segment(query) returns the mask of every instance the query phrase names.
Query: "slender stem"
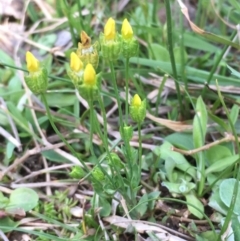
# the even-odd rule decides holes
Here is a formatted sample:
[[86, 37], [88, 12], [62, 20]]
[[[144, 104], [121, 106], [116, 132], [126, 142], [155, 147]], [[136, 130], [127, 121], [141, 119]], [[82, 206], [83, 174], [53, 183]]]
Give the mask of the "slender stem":
[[90, 115], [90, 147], [91, 155], [95, 157], [95, 155], [93, 145], [93, 139], [94, 123], [94, 113], [93, 104], [93, 100], [92, 97], [89, 101]]
[[54, 130], [59, 137], [65, 144], [68, 147], [72, 154], [76, 156], [85, 169], [85, 171], [89, 172], [89, 169], [84, 162], [80, 159], [78, 154], [74, 149], [67, 141], [64, 137], [60, 132], [56, 126], [51, 115], [50, 111], [45, 94], [41, 93], [43, 94], [41, 95], [46, 109], [47, 115], [49, 119], [51, 125]]
[[121, 132], [123, 129], [123, 117], [122, 112], [121, 103], [118, 90], [117, 85], [115, 73], [113, 63], [109, 61], [111, 72], [113, 83], [115, 95], [117, 101], [119, 114], [120, 128]]
[[[113, 160], [108, 146], [107, 125], [107, 119], [106, 112], [105, 110], [103, 101], [101, 96], [99, 95], [98, 99], [102, 114], [103, 120], [104, 133], [104, 137], [101, 139], [103, 139], [104, 147], [107, 153], [108, 158], [109, 158], [111, 163], [113, 164]], [[110, 165], [110, 170], [111, 168], [112, 175], [114, 175], [114, 171], [112, 165]], [[119, 178], [120, 182], [121, 180], [122, 186], [123, 187], [124, 187], [124, 183], [122, 178]], [[118, 169], [114, 169], [117, 170], [117, 175], [121, 176], [121, 174]]]
[[[220, 233], [218, 237], [218, 241], [222, 240], [221, 239], [222, 234], [225, 233], [228, 228], [229, 224], [231, 221], [234, 209], [238, 194], [239, 189], [240, 171], [238, 166], [237, 168], [237, 175], [236, 182], [234, 186], [233, 193], [231, 200], [230, 206], [227, 213], [225, 220]], [[226, 113], [228, 119], [232, 132], [234, 135], [236, 143], [236, 153], [239, 153], [239, 159], [240, 159], [239, 147], [239, 143], [237, 134], [235, 128], [233, 124], [230, 116], [229, 111], [224, 101], [220, 91], [219, 88], [218, 83], [216, 80], [216, 84], [219, 97], [220, 100]], [[237, 161], [239, 162], [239, 160]]]
[[198, 153], [198, 161], [199, 159], [197, 170], [198, 168], [198, 173], [200, 170], [200, 173], [201, 177], [199, 181], [197, 190], [199, 198], [200, 197], [202, 196], [205, 185], [206, 174], [205, 171], [205, 162], [203, 154], [203, 152], [199, 152], [201, 153]]
[[[184, 82], [185, 90], [186, 93], [188, 90], [188, 81], [186, 75], [186, 68], [185, 61], [186, 63], [185, 54], [184, 36], [184, 33], [185, 29], [183, 19], [183, 14], [180, 14], [180, 20], [181, 30], [180, 41], [181, 59], [181, 77]], [[185, 109], [184, 114], [185, 114], [185, 118], [188, 118], [189, 116], [190, 111], [189, 110], [189, 101], [185, 96], [184, 101], [184, 105]]]
[[139, 160], [140, 174], [138, 175], [141, 175], [142, 163], [142, 140], [141, 129], [141, 125], [142, 124], [138, 123], [138, 131], [139, 145]]
[[157, 14], [157, 8], [158, 0], [153, 0], [153, 4], [152, 17], [152, 23], [155, 23], [156, 22]]
[[79, 13], [79, 19], [80, 27], [83, 31], [84, 26], [83, 28], [84, 25], [83, 22], [82, 13], [81, 0], [77, 0], [78, 11]]
[[161, 95], [161, 94], [163, 90], [165, 83], [168, 77], [168, 76], [169, 75], [165, 74], [159, 87], [157, 98], [156, 102], [156, 106], [155, 115], [158, 116], [158, 108], [159, 110], [158, 106], [159, 108], [161, 97], [160, 99]]
[[170, 5], [170, 0], [165, 0], [165, 6], [167, 18], [167, 28], [168, 44], [168, 48], [171, 62], [173, 74], [176, 89], [177, 93], [178, 100], [180, 105], [180, 109], [182, 116], [184, 115], [184, 111], [183, 106], [180, 89], [179, 85], [177, 81], [177, 72], [175, 60], [173, 49], [172, 32], [172, 19]]
[[[113, 163], [112, 157], [109, 150], [108, 144], [107, 127], [107, 123], [106, 112], [105, 110], [103, 101], [101, 96], [99, 94], [98, 101], [101, 109], [103, 120], [104, 135], [102, 139], [103, 139], [103, 141], [104, 147], [107, 153], [108, 158], [110, 159], [111, 163]], [[114, 173], [112, 169], [112, 166], [110, 166], [112, 174]]]
[[125, 74], [126, 88], [126, 92], [125, 107], [125, 124], [128, 125], [128, 106], [129, 108], [128, 103], [129, 105], [128, 101], [129, 97], [128, 98], [129, 90], [129, 79], [128, 75], [129, 69], [129, 58], [126, 58]]
[[62, 11], [65, 11], [66, 17], [68, 18], [68, 22], [69, 26], [72, 39], [73, 45], [76, 46], [77, 46], [77, 42], [75, 36], [73, 27], [71, 23], [72, 18], [70, 9], [71, 9], [68, 5], [66, 0], [64, 1], [63, 2], [65, 6], [65, 9]]

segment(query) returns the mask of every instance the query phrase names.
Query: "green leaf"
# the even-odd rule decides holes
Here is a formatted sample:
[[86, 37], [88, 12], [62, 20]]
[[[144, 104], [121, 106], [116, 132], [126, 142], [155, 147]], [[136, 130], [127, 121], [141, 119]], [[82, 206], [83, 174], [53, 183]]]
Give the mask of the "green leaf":
[[55, 93], [45, 93], [47, 100], [49, 106], [54, 107], [60, 107], [73, 106], [76, 101], [76, 96], [73, 94]]
[[204, 39], [200, 37], [195, 34], [189, 33], [190, 32], [185, 32], [184, 35], [184, 45], [191, 48], [196, 49], [203, 51], [211, 52], [212, 53], [216, 53], [219, 49], [214, 45], [210, 43], [209, 43]]
[[58, 163], [67, 163], [71, 162], [69, 160], [65, 158], [61, 155], [57, 153], [53, 150], [46, 150], [48, 151], [43, 151], [42, 154], [44, 157], [51, 161]]
[[17, 109], [16, 105], [12, 102], [7, 102], [7, 106], [10, 113], [17, 119], [18, 119], [19, 122], [21, 122], [21, 124], [28, 128], [28, 124], [26, 119], [22, 116], [21, 112]]
[[220, 132], [227, 131], [229, 130], [229, 126], [225, 123], [225, 121], [218, 117], [219, 116], [213, 115], [209, 110], [208, 114], [211, 119], [218, 124], [221, 128], [219, 128], [220, 130]]
[[230, 112], [230, 118], [233, 124], [234, 126], [238, 118], [239, 114], [239, 106], [235, 104], [234, 104]]
[[203, 232], [199, 235], [196, 235], [196, 241], [206, 241], [217, 240], [217, 236], [216, 232], [210, 231], [205, 231], [207, 232]]
[[148, 205], [148, 194], [144, 194], [140, 199], [138, 204], [136, 208], [135, 209], [139, 214], [141, 218], [145, 213], [146, 213]]
[[[173, 145], [179, 148], [186, 150], [190, 150], [194, 149], [193, 142], [192, 134], [180, 132], [176, 132], [172, 134], [165, 137], [165, 140], [169, 142]], [[179, 141], [180, 140], [182, 141]]]
[[201, 97], [201, 96], [197, 99], [196, 108], [196, 113], [194, 117], [193, 126], [193, 137], [194, 147], [197, 148], [202, 147], [205, 143], [205, 137], [207, 129], [207, 112], [206, 107]]
[[172, 158], [168, 158], [166, 159], [165, 160], [165, 165], [166, 175], [168, 179], [170, 182], [174, 182], [175, 181], [173, 176], [173, 172], [176, 165], [176, 164]]
[[226, 215], [228, 211], [229, 208], [223, 203], [220, 197], [219, 193], [219, 189], [218, 189], [213, 193], [212, 193], [211, 197], [210, 197], [208, 205], [218, 212], [224, 214], [222, 215]]
[[4, 196], [2, 192], [0, 192], [0, 209], [4, 209], [8, 204], [9, 203], [9, 199], [8, 198]]
[[[235, 0], [229, 0], [230, 4], [239, 12], [240, 12], [240, 3]], [[237, 240], [238, 240], [238, 239], [237, 238]]]
[[160, 45], [155, 43], [151, 43], [150, 46], [152, 50], [154, 58], [157, 60], [163, 61], [166, 62], [170, 62], [170, 59], [168, 50], [164, 47]]
[[235, 155], [233, 155], [219, 160], [215, 162], [207, 168], [205, 172], [207, 176], [210, 173], [216, 172], [220, 172], [224, 170], [229, 167], [230, 167], [234, 164], [239, 160], [239, 154]]
[[99, 205], [101, 208], [100, 213], [101, 217], [106, 217], [110, 215], [111, 211], [111, 206], [109, 202], [108, 203], [107, 199], [100, 197], [99, 204]]
[[15, 146], [12, 142], [8, 141], [7, 143], [6, 150], [7, 158], [10, 159], [12, 157]]
[[[130, 62], [139, 65], [147, 66], [151, 68], [156, 68], [160, 70], [165, 73], [172, 74], [172, 68], [171, 63], [167, 62], [160, 61], [143, 58], [140, 58], [134, 57], [130, 59]], [[192, 81], [200, 83], [205, 84], [206, 80], [209, 76], [210, 72], [203, 70], [202, 70], [188, 66], [186, 66], [185, 69], [185, 74], [188, 79]], [[228, 77], [216, 74], [214, 74], [212, 78], [210, 83], [213, 83], [215, 86], [215, 80], [217, 79], [219, 83], [219, 85], [223, 86], [227, 86], [231, 85], [239, 87], [240, 80], [236, 78]], [[181, 66], [180, 64], [176, 64], [177, 72], [181, 74]]]
[[9, 208], [22, 208], [25, 212], [28, 211], [32, 210], [38, 203], [38, 198], [39, 200], [37, 193], [33, 190], [29, 188], [17, 188], [19, 189], [15, 189], [11, 194], [9, 198], [9, 202], [10, 201], [6, 209]]
[[225, 146], [221, 145], [217, 145], [212, 147], [209, 149], [205, 151], [208, 162], [208, 166], [209, 166], [214, 163], [217, 162], [222, 159], [227, 157], [231, 157], [232, 155], [230, 149]]
[[14, 222], [11, 218], [7, 217], [3, 217], [5, 218], [1, 218], [0, 221], [0, 230], [1, 230], [6, 233], [6, 232], [10, 232], [15, 229], [18, 225], [18, 222]]
[[155, 203], [158, 198], [160, 194], [160, 192], [158, 191], [154, 191], [148, 194], [148, 200], [149, 200], [148, 204], [148, 208], [149, 210], [153, 210], [155, 205]]
[[235, 241], [236, 240], [240, 240], [240, 228], [239, 230], [240, 224], [240, 219], [239, 215], [237, 218], [237, 216], [233, 216], [232, 219], [232, 227], [234, 234]]
[[[182, 60], [182, 52], [180, 47], [176, 47], [172, 50], [174, 51], [174, 55], [176, 64], [181, 64]], [[183, 56], [184, 62], [185, 63], [186, 63], [188, 59], [188, 56], [185, 50], [185, 48], [183, 52], [184, 54], [184, 58]]]
[[195, 168], [190, 164], [189, 163], [184, 156], [180, 153], [172, 151], [172, 146], [169, 142], [165, 141], [161, 146], [162, 147], [154, 149], [155, 154], [160, 154], [160, 158], [166, 161], [171, 158], [175, 163], [175, 167], [180, 170], [181, 170], [186, 173], [195, 178], [196, 174]]
[[240, 78], [240, 72], [237, 71], [228, 65], [227, 64], [227, 68], [231, 71], [232, 75], [236, 76], [236, 77]]
[[[186, 205], [188, 206], [188, 209], [192, 214], [200, 219], [202, 219], [203, 218], [204, 208], [203, 204], [199, 201], [199, 199], [192, 193], [190, 193], [185, 195], [187, 203], [190, 203]], [[194, 207], [196, 207], [201, 211], [199, 211]], [[189, 205], [190, 204], [192, 205]]]
[[[231, 200], [233, 195], [234, 186], [236, 182], [236, 179], [232, 178], [227, 179], [223, 180], [219, 187], [219, 194], [222, 201], [225, 205], [229, 208], [231, 204]], [[240, 184], [239, 182], [237, 197], [236, 195], [236, 200], [235, 205], [233, 211], [236, 215], [240, 215]]]

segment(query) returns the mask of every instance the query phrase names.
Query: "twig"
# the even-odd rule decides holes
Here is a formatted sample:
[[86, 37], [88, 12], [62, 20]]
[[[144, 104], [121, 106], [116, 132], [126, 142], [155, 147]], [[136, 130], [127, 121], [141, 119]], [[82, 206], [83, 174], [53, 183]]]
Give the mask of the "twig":
[[[230, 134], [226, 134], [226, 138], [225, 136], [223, 139], [215, 141], [211, 143], [205, 145], [199, 148], [198, 148], [191, 150], [186, 151], [186, 150], [179, 149], [173, 146], [172, 147], [172, 151], [175, 151], [180, 153], [184, 155], [192, 155], [198, 153], [198, 152], [206, 150], [212, 147], [220, 144], [226, 142], [235, 141], [235, 137], [234, 136]], [[237, 139], [240, 141], [240, 138]]]

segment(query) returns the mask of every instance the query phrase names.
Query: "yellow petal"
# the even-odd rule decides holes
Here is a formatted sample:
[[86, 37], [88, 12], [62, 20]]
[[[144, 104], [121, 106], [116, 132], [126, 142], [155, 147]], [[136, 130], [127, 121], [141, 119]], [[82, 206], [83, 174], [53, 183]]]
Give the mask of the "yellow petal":
[[39, 66], [39, 62], [31, 52], [27, 51], [26, 56], [27, 68], [29, 72], [35, 72], [39, 71], [40, 67]]
[[141, 106], [142, 101], [141, 100], [138, 94], [135, 94], [132, 100], [132, 106], [137, 107]]
[[85, 84], [91, 86], [97, 85], [96, 84], [96, 73], [92, 65], [93, 64], [87, 64], [85, 70], [84, 69], [84, 74], [83, 79]]
[[114, 22], [113, 18], [109, 18], [104, 28], [104, 35], [106, 40], [114, 40], [116, 34], [115, 27], [115, 20]]
[[123, 24], [122, 22], [122, 27], [121, 32], [124, 39], [131, 39], [133, 36], [133, 31], [131, 26], [127, 19], [124, 19]]
[[83, 67], [83, 63], [82, 62], [75, 52], [72, 52], [70, 56], [70, 66], [71, 70], [75, 72], [79, 72]]

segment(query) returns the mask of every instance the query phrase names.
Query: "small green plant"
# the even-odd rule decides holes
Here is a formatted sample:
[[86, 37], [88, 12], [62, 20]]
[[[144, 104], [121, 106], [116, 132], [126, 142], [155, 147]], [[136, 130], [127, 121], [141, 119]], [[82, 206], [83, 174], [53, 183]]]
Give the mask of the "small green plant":
[[[122, 26], [110, 16], [99, 35], [93, 34], [93, 29], [101, 29], [103, 16], [99, 2], [85, 1], [63, 1], [57, 3], [56, 18], [66, 17], [73, 47], [64, 53], [69, 60], [63, 64], [64, 59], [49, 55], [44, 61], [39, 61], [30, 51], [26, 52], [27, 72], [25, 81], [30, 91], [25, 92], [12, 69], [0, 69], [2, 78], [0, 92], [0, 96], [7, 99], [0, 104], [0, 133], [6, 137], [6, 147], [0, 147], [4, 165], [12, 165], [3, 172], [4, 179], [11, 178], [11, 171], [17, 167], [15, 162], [39, 153], [44, 157], [44, 174], [49, 183], [48, 188], [65, 180], [51, 171], [53, 167], [49, 164], [62, 162], [67, 185], [78, 185], [76, 197], [68, 198], [68, 191], [55, 191], [54, 195], [38, 202], [37, 194], [31, 189], [16, 189], [8, 196], [0, 193], [0, 229], [6, 232], [19, 229], [17, 218], [34, 208], [34, 211], [28, 214], [43, 220], [49, 224], [55, 224], [54, 230], [30, 232], [38, 240], [103, 240], [120, 239], [124, 228], [138, 239], [137, 233], [142, 231], [136, 223], [142, 220], [165, 224], [173, 223], [199, 241], [218, 240], [230, 241], [240, 239], [238, 230], [239, 220], [239, 120], [238, 88], [240, 75], [238, 71], [239, 60], [235, 49], [240, 49], [239, 43], [234, 40], [238, 30], [231, 31], [224, 23], [213, 21], [213, 11], [234, 24], [238, 23], [240, 7], [236, 0], [216, 2], [214, 9], [208, 8], [205, 0], [198, 0], [195, 22], [189, 16], [183, 1], [145, 2], [135, 5], [134, 0], [128, 3], [133, 11], [125, 18], [125, 11], [116, 13], [123, 19]], [[40, 45], [49, 41], [52, 45], [48, 47], [55, 49], [56, 34], [40, 37], [36, 34], [30, 37]], [[0, 49], [1, 57], [5, 66], [13, 67], [14, 62]], [[166, 14], [166, 23], [161, 23], [156, 16], [161, 6]], [[34, 13], [31, 3], [28, 10], [31, 21], [41, 20]], [[60, 143], [48, 145], [53, 131], [57, 134]], [[25, 158], [16, 158], [20, 154], [14, 150], [15, 146], [20, 149], [24, 145]], [[32, 93], [43, 108], [39, 110], [32, 104]], [[10, 120], [14, 121], [17, 125], [21, 142], [17, 139], [14, 126], [9, 125]], [[123, 222], [110, 222], [111, 215], [122, 216]], [[78, 205], [82, 212], [77, 218], [71, 212]], [[146, 235], [154, 240], [158, 240], [157, 233], [146, 231]], [[186, 28], [181, 11], [186, 17], [191, 29]], [[23, 178], [30, 179], [40, 171]], [[36, 149], [28, 150], [37, 141]], [[31, 106], [24, 105], [27, 97]], [[76, 33], [80, 33], [80, 42], [78, 43]], [[128, 225], [121, 227], [125, 221], [125, 215]], [[34, 188], [38, 183], [30, 183]], [[173, 15], [171, 7], [175, 4]], [[206, 40], [214, 41], [216, 45]], [[71, 160], [71, 165], [65, 163]], [[50, 74], [55, 73], [58, 77]]]

